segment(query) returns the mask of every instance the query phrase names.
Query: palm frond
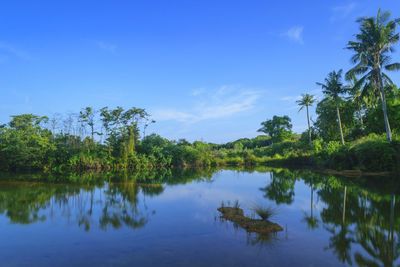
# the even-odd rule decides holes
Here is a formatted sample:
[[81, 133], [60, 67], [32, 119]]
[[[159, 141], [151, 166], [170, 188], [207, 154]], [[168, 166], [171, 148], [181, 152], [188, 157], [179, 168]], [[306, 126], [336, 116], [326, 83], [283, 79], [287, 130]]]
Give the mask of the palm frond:
[[382, 77], [385, 83], [389, 85], [393, 85], [394, 84], [392, 80], [384, 73], [382, 71]]
[[400, 63], [393, 63], [391, 64], [385, 65], [384, 68], [389, 71], [396, 71], [400, 70]]

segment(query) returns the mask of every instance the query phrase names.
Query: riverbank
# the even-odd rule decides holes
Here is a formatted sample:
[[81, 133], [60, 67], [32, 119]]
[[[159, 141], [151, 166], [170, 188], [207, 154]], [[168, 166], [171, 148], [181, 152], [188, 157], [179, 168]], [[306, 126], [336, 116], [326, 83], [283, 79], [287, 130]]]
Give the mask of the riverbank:
[[337, 141], [324, 142], [321, 138], [315, 138], [311, 145], [303, 135], [291, 135], [283, 141], [274, 143], [269, 136], [259, 136], [251, 139], [245, 138], [223, 144], [216, 144], [197, 141], [191, 143], [185, 140], [172, 141], [155, 134], [148, 135], [141, 139], [129, 139], [125, 136], [119, 141], [97, 142], [87, 136], [84, 140], [79, 136], [61, 133], [55, 135], [47, 129], [38, 126], [43, 118], [27, 114], [14, 118], [10, 126], [24, 120], [23, 126], [11, 128], [0, 128], [0, 171], [42, 171], [51, 173], [56, 172], [94, 170], [105, 171], [167, 169], [184, 167], [258, 166], [256, 165], [308, 167], [316, 169], [351, 170], [356, 170], [364, 172], [396, 172], [400, 170], [400, 136], [393, 133], [393, 140], [390, 144], [384, 135], [371, 134], [342, 145]]

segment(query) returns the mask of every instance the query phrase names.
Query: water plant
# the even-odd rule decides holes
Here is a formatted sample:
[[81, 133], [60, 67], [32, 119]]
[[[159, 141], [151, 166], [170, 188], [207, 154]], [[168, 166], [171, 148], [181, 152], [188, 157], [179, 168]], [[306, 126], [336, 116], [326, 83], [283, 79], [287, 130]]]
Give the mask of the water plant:
[[271, 206], [265, 206], [258, 204], [256, 204], [253, 208], [253, 210], [262, 220], [267, 221], [271, 218], [275, 216], [277, 213], [276, 208], [275, 208]]

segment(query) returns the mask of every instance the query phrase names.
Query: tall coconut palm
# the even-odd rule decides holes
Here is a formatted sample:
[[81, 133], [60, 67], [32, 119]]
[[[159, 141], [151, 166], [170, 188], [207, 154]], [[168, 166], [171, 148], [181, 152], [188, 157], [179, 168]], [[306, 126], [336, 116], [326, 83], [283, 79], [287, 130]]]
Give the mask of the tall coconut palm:
[[312, 106], [316, 101], [316, 99], [314, 95], [311, 95], [307, 93], [308, 94], [302, 94], [302, 98], [295, 102], [300, 106], [299, 112], [305, 107], [306, 107], [307, 115], [308, 126], [308, 130], [309, 140], [310, 146], [312, 146], [311, 133], [310, 123], [309, 114], [309, 106]]
[[363, 94], [370, 90], [378, 91], [382, 102], [382, 106], [388, 142], [392, 141], [391, 131], [386, 109], [386, 102], [384, 88], [385, 83], [390, 85], [394, 84], [391, 80], [382, 70], [383, 69], [390, 71], [400, 70], [400, 63], [391, 63], [391, 59], [390, 55], [393, 51], [393, 47], [399, 40], [399, 33], [396, 33], [396, 25], [400, 23], [400, 19], [390, 20], [390, 11], [381, 12], [380, 8], [376, 17], [363, 17], [358, 19], [357, 22], [360, 23], [360, 33], [355, 35], [357, 41], [350, 41], [346, 48], [354, 51], [355, 53], [352, 57], [352, 62], [357, 65], [347, 72], [346, 77], [350, 77], [353, 75], [365, 75], [358, 81], [357, 86], [360, 86], [371, 81], [373, 82], [373, 86], [364, 87]]
[[334, 99], [336, 106], [337, 117], [340, 134], [342, 146], [344, 143], [344, 139], [340, 116], [339, 105], [341, 99], [341, 95], [345, 93], [348, 89], [343, 85], [342, 80], [342, 70], [341, 68], [338, 72], [334, 71], [333, 71], [329, 73], [327, 78], [325, 78], [325, 83], [326, 84], [317, 82], [318, 83], [316, 84], [321, 86], [326, 97], [327, 100], [329, 97]]

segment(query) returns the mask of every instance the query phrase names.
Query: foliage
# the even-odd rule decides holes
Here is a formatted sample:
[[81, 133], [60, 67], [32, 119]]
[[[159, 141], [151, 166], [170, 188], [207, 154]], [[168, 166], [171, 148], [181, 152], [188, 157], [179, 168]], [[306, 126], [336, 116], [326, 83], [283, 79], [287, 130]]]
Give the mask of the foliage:
[[261, 123], [262, 127], [257, 131], [262, 132], [263, 132], [270, 136], [272, 141], [275, 142], [279, 142], [291, 137], [292, 132], [292, 128], [291, 119], [287, 116], [273, 116], [272, 120], [268, 120]]
[[31, 114], [24, 114], [22, 115], [12, 116], [12, 119], [9, 123], [9, 127], [4, 127], [0, 129], [0, 166], [4, 169], [16, 169], [21, 167], [30, 169], [32, 168], [45, 167], [49, 164], [48, 160], [49, 160], [48, 156], [55, 148], [54, 144], [51, 141], [51, 132], [48, 130], [40, 127], [41, 123], [47, 120], [47, 117], [41, 117]]

